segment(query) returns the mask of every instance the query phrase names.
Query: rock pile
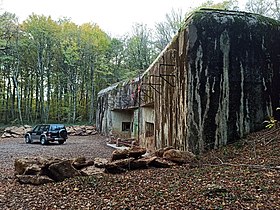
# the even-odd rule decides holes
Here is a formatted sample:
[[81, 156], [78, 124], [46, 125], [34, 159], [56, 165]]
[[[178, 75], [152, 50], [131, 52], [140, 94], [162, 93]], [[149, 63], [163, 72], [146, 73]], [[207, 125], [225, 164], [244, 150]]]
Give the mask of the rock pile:
[[85, 157], [81, 157], [73, 159], [67, 159], [35, 157], [28, 157], [15, 160], [14, 167], [15, 165], [15, 175], [18, 181], [23, 184], [32, 184], [37, 185], [52, 182], [57, 182], [77, 176], [88, 176], [103, 173], [120, 173], [127, 170], [142, 169], [152, 167], [164, 167], [166, 168], [174, 166], [178, 164], [189, 163], [195, 159], [195, 157], [192, 153], [179, 151], [173, 148], [167, 148], [154, 154], [160, 155], [161, 156], [152, 155], [143, 157], [146, 152], [146, 149], [135, 145], [134, 147], [123, 150], [117, 150], [113, 151], [111, 159], [97, 158], [87, 161]]
[[95, 126], [83, 125], [79, 126], [76, 125], [72, 126], [67, 126], [66, 129], [69, 135], [74, 136], [82, 136], [93, 135], [97, 134], [96, 128]]
[[23, 126], [19, 126], [21, 127], [14, 126], [8, 127], [4, 129], [4, 133], [2, 134], [1, 138], [16, 138], [23, 137], [24, 134], [32, 129], [33, 128], [29, 125], [25, 125]]
[[[93, 135], [97, 134], [96, 127], [94, 126], [89, 126], [83, 125], [81, 126], [76, 125], [72, 126], [67, 126], [66, 129], [68, 133], [68, 135], [75, 136], [82, 136]], [[29, 125], [26, 125], [22, 126], [18, 126], [20, 127], [14, 126], [13, 126], [5, 128], [4, 132], [1, 137], [2, 138], [19, 138], [24, 137], [24, 135], [26, 132], [31, 130], [33, 128]]]

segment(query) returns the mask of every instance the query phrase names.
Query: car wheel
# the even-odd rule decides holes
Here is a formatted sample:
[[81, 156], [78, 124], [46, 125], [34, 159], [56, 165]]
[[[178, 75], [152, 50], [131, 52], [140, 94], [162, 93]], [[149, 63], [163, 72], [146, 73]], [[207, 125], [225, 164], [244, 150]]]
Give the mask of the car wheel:
[[59, 136], [62, 138], [66, 138], [67, 136], [67, 131], [63, 129], [64, 130], [60, 130], [59, 132]]
[[40, 139], [40, 143], [43, 145], [46, 145], [48, 142], [44, 136], [43, 135]]
[[60, 141], [57, 142], [60, 144], [62, 144], [66, 141], [64, 140]]
[[25, 138], [25, 143], [30, 144], [28, 143], [32, 143], [31, 137], [28, 135], [26, 135]]

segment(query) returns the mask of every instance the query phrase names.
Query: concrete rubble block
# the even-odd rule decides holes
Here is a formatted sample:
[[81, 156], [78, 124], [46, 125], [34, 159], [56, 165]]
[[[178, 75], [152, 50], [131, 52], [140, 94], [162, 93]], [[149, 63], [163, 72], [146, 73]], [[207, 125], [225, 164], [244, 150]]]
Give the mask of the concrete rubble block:
[[[13, 126], [5, 128], [4, 133], [5, 135], [2, 136], [2, 138], [11, 138], [9, 137], [17, 138], [24, 135], [26, 132], [32, 129], [31, 126], [25, 125], [23, 126], [18, 126], [20, 127]], [[9, 135], [6, 134], [11, 134]]]
[[60, 162], [51, 164], [48, 168], [49, 172], [50, 172], [49, 177], [53, 178], [56, 181], [62, 181], [66, 179], [67, 178], [71, 178], [76, 176], [80, 176], [81, 174], [78, 170], [73, 167], [71, 163], [71, 160], [65, 160]]
[[195, 157], [196, 156], [192, 153], [187, 151], [182, 151], [175, 149], [171, 149], [166, 151], [163, 153], [163, 158], [167, 160], [169, 160], [173, 162], [182, 164], [183, 163], [188, 163], [192, 162]]
[[129, 157], [132, 157], [136, 159], [140, 158], [140, 157], [146, 153], [146, 148], [145, 148], [138, 146], [134, 146], [130, 148], [129, 151]]
[[79, 127], [80, 128], [76, 128], [75, 131], [75, 135], [76, 135], [80, 136], [83, 135], [84, 131], [83, 129]]
[[127, 169], [129, 169], [131, 162], [135, 159], [133, 158], [127, 158], [125, 159], [121, 159], [110, 162], [108, 162], [105, 166], [105, 168], [106, 172], [113, 173], [117, 173], [125, 171]]
[[66, 128], [68, 135], [74, 135], [75, 134], [75, 130], [74, 130], [73, 126], [70, 126], [66, 127]]
[[164, 152], [165, 152], [171, 149], [176, 149], [174, 147], [170, 146], [171, 147], [167, 147], [161, 148], [157, 150], [156, 150], [154, 154], [155, 154], [155, 156], [159, 157], [163, 157]]
[[23, 127], [27, 130], [31, 130], [32, 128], [32, 126], [28, 125], [24, 125]]
[[18, 183], [25, 184], [39, 185], [53, 182], [55, 181], [47, 176], [31, 175], [16, 175], [16, 179], [20, 182]]
[[15, 126], [12, 126], [10, 127], [6, 127], [4, 130], [4, 132], [12, 133], [10, 132], [18, 127]]
[[155, 157], [146, 157], [138, 159], [135, 160], [131, 162], [130, 167], [130, 169], [143, 169], [148, 168], [151, 163], [152, 162], [158, 157], [153, 156]]
[[15, 169], [15, 174], [23, 175], [25, 173], [26, 169], [32, 165], [38, 165], [38, 160], [36, 158], [32, 159], [34, 158], [30, 158], [24, 157], [26, 158], [15, 159], [14, 165]]
[[98, 157], [94, 159], [94, 163], [95, 167], [102, 168], [106, 167], [105, 166], [109, 161], [109, 160], [105, 158], [100, 158]]
[[10, 131], [12, 134], [23, 135], [24, 135], [26, 131], [24, 127], [25, 126], [19, 126], [21, 127], [16, 127]]
[[75, 169], [79, 170], [85, 167], [94, 165], [94, 161], [92, 160], [88, 160], [84, 157], [80, 157], [76, 158], [72, 160], [72, 164]]
[[85, 126], [85, 131], [87, 135], [95, 135], [97, 133], [96, 128], [95, 126]]
[[129, 157], [129, 150], [127, 149], [122, 150], [118, 149], [116, 151], [115, 149], [112, 153], [111, 161], [119, 160], [121, 159], [125, 159]]

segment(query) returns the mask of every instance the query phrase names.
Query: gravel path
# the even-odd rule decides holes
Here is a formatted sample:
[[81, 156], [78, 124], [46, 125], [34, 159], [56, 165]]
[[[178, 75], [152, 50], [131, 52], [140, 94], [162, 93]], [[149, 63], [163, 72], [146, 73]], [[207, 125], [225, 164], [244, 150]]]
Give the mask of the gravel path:
[[11, 178], [14, 172], [14, 168], [13, 164], [15, 159], [28, 156], [48, 156], [55, 157], [72, 158], [79, 157], [83, 156], [87, 158], [103, 157], [105, 158], [110, 156], [113, 150], [113, 148], [108, 147], [106, 144], [106, 140], [104, 136], [96, 135], [91, 136], [84, 136], [80, 137], [74, 136], [70, 136], [68, 140], [62, 146], [56, 143], [52, 143], [48, 145], [44, 146], [38, 143], [30, 144], [25, 143], [23, 138], [5, 139], [0, 139], [0, 181], [7, 178]]

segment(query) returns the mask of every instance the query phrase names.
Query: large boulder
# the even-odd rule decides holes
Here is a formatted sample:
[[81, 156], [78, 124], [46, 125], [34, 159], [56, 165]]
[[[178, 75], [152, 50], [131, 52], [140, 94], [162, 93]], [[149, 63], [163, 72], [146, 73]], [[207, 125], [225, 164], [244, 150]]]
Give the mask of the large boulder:
[[50, 157], [51, 158], [35, 157], [23, 157], [25, 158], [15, 159], [14, 165], [15, 169], [15, 174], [22, 175], [26, 175], [26, 174], [30, 175], [33, 173], [34, 175], [36, 171], [38, 172], [35, 174], [44, 174], [48, 173], [46, 171], [50, 164], [56, 163], [60, 161], [61, 161], [61, 159]]
[[81, 176], [81, 173], [76, 169], [72, 166], [71, 161], [72, 160], [65, 160], [60, 162], [51, 164], [48, 168], [49, 172], [50, 170], [50, 174], [49, 176], [56, 181], [62, 181], [66, 179], [67, 178], [71, 178], [77, 176]]
[[10, 130], [10, 133], [18, 135], [24, 135], [26, 131], [24, 127], [25, 126], [22, 126], [18, 127], [14, 127], [14, 129]]
[[142, 169], [152, 167], [168, 168], [183, 163], [188, 163], [196, 157], [192, 153], [176, 150], [171, 148], [165, 149], [162, 157], [152, 156], [141, 156], [146, 153], [146, 149], [138, 146], [136, 146], [129, 149], [123, 150], [115, 150], [112, 154], [111, 160], [104, 158], [96, 158], [93, 160], [88, 160], [84, 157], [80, 157], [72, 159], [49, 158], [49, 157], [44, 158], [40, 157], [27, 157], [15, 160], [15, 173], [17, 178], [20, 183], [36, 184], [41, 184], [56, 181], [62, 181], [68, 178], [79, 176], [89, 176], [104, 173], [104, 172], [111, 173], [120, 173], [127, 170]]
[[[73, 167], [73, 160], [62, 159], [56, 158], [31, 157], [30, 158], [26, 157], [24, 158], [16, 159], [14, 163], [15, 169], [15, 174], [20, 183], [38, 184], [47, 182], [52, 181], [62, 181], [67, 178], [75, 177], [76, 176], [80, 176], [81, 174], [78, 170]], [[79, 168], [83, 165], [87, 165], [88, 167], [90, 161], [87, 161], [82, 158], [77, 158], [74, 162], [76, 164], [79, 162], [79, 165], [75, 165]], [[45, 178], [48, 177], [49, 179]]]
[[19, 183], [24, 184], [40, 185], [43, 184], [54, 182], [54, 180], [47, 176], [31, 175], [16, 175], [16, 177], [19, 182]]
[[146, 148], [145, 148], [138, 146], [134, 146], [128, 149], [126, 149], [120, 150], [120, 149], [113, 151], [111, 160], [113, 161], [116, 160], [123, 159], [131, 157], [137, 159], [142, 157], [146, 152]]

